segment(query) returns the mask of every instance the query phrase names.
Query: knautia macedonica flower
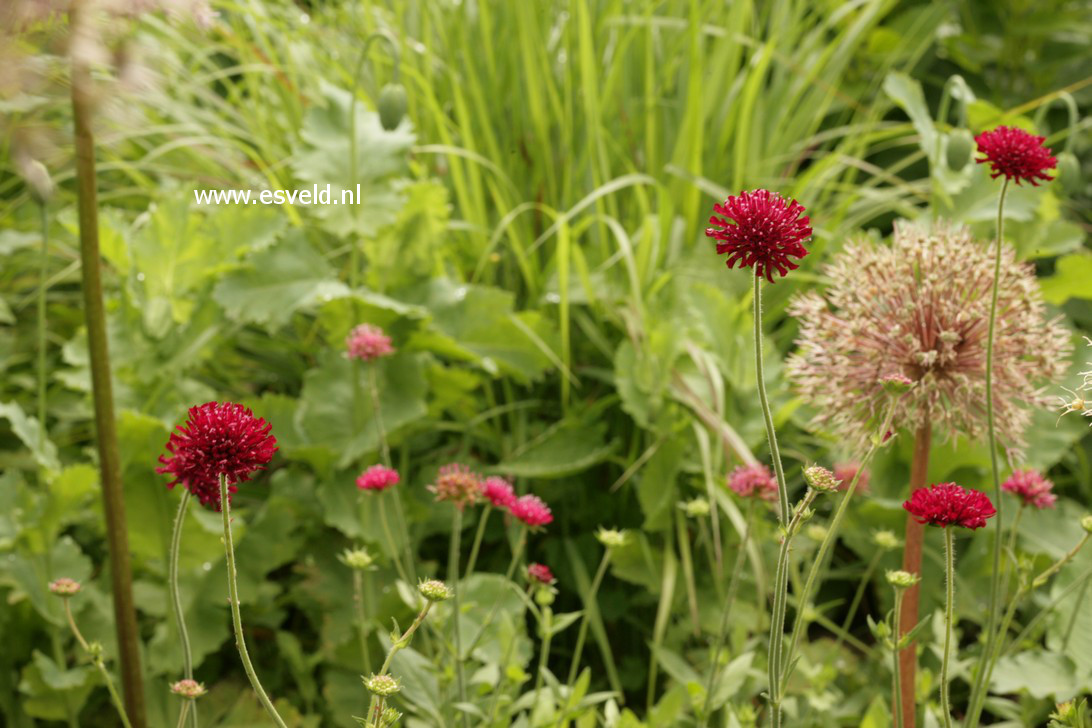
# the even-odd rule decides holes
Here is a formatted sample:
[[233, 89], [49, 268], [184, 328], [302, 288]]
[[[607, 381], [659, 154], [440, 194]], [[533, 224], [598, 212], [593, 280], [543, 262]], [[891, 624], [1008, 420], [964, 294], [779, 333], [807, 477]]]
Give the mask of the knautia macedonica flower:
[[925, 488], [919, 488], [913, 491], [909, 500], [905, 501], [903, 506], [919, 523], [943, 527], [955, 525], [974, 530], [986, 526], [986, 520], [997, 513], [990, 499], [984, 493], [971, 489], [966, 489], [954, 483], [941, 483]]
[[171, 692], [184, 698], [193, 700], [205, 695], [207, 691], [204, 685], [192, 679], [182, 679], [170, 685]]
[[1057, 165], [1057, 159], [1051, 154], [1051, 150], [1043, 146], [1044, 138], [1013, 127], [1001, 126], [993, 130], [985, 132], [975, 138], [978, 151], [985, 156], [976, 160], [977, 163], [986, 163], [990, 165], [992, 178], [1003, 176], [1018, 183], [1022, 181], [1030, 182], [1033, 186], [1038, 186], [1038, 180], [1049, 181], [1054, 178], [1045, 174], [1047, 170], [1054, 169]]
[[237, 484], [248, 480], [253, 472], [264, 469], [277, 449], [275, 437], [270, 434], [271, 425], [261, 418], [255, 417], [250, 409], [235, 403], [210, 402], [190, 408], [186, 424], [177, 426], [165, 447], [172, 454], [160, 456], [159, 461], [162, 465], [155, 472], [173, 475], [175, 479], [167, 485], [169, 489], [180, 483], [186, 488], [205, 506], [221, 510], [219, 480], [221, 473], [227, 477], [229, 497], [237, 491]]
[[727, 480], [728, 487], [739, 496], [744, 498], [753, 497], [768, 501], [775, 501], [777, 497], [777, 482], [767, 466], [759, 464], [739, 466], [732, 471]]
[[801, 259], [809, 253], [803, 244], [812, 236], [809, 217], [802, 216], [806, 209], [794, 200], [789, 201], [763, 188], [729, 197], [722, 203], [714, 205], [714, 213], [709, 220], [711, 227], [706, 229], [706, 235], [716, 240], [716, 253], [727, 255], [726, 264], [730, 269], [736, 266], [753, 268], [756, 276], [765, 277], [772, 284], [774, 270], [782, 276], [799, 266], [789, 258]]
[[480, 476], [472, 471], [465, 465], [454, 463], [442, 466], [439, 470], [434, 484], [428, 486], [428, 490], [434, 493], [436, 501], [449, 501], [461, 509], [478, 502], [481, 495], [482, 482]]
[[528, 579], [533, 583], [548, 585], [556, 584], [556, 580], [548, 566], [540, 563], [532, 563], [527, 566], [526, 572]]
[[[880, 415], [891, 401], [879, 378], [900, 372], [916, 385], [896, 400], [893, 425], [913, 430], [932, 422], [946, 438], [961, 433], [974, 440], [983, 435], [985, 426], [985, 364], [994, 260], [987, 246], [974, 240], [966, 230], [940, 225], [931, 230], [912, 224], [897, 224], [891, 246], [867, 241], [849, 244], [825, 270], [832, 283], [824, 296], [811, 291], [795, 298], [788, 309], [801, 325], [797, 351], [788, 359], [787, 371], [794, 384], [816, 410], [815, 423], [856, 447], [865, 446], [875, 426], [869, 422]], [[1039, 383], [1062, 377], [1070, 347], [1070, 335], [1057, 318], [1048, 322], [1032, 267], [1016, 261], [1011, 247], [1003, 248], [994, 352], [994, 407], [998, 436], [1014, 456], [1019, 454], [1031, 415], [1027, 407], [1046, 403]]]
[[808, 486], [817, 491], [828, 493], [836, 492], [842, 485], [833, 472], [821, 466], [816, 465], [808, 467], [804, 471], [804, 479]]
[[376, 464], [365, 470], [356, 480], [357, 487], [361, 490], [382, 491], [400, 482], [400, 477], [397, 471], [380, 464]]
[[49, 583], [48, 587], [51, 593], [63, 597], [71, 597], [78, 593], [82, 587], [80, 583], [68, 577], [61, 577]]
[[1014, 471], [1010, 477], [1000, 485], [1002, 489], [1013, 493], [1020, 498], [1025, 506], [1033, 506], [1039, 509], [1054, 507], [1056, 497], [1052, 492], [1054, 484], [1037, 471], [1031, 469]]
[[533, 529], [544, 527], [553, 521], [552, 512], [545, 502], [537, 496], [531, 495], [525, 495], [518, 498], [509, 509], [511, 515]]
[[378, 327], [368, 324], [363, 324], [354, 328], [346, 339], [347, 354], [350, 359], [357, 359], [368, 362], [393, 354], [394, 350], [391, 345], [391, 339]]
[[418, 589], [422, 596], [430, 602], [438, 602], [445, 601], [451, 598], [452, 593], [445, 583], [434, 579], [419, 582]]
[[481, 486], [482, 495], [495, 507], [509, 509], [515, 504], [517, 499], [512, 485], [506, 479], [499, 477], [493, 476], [485, 479]]
[[[839, 490], [846, 490], [860, 469], [860, 464], [856, 462], [845, 462], [836, 464], [833, 471], [836, 479], [840, 481]], [[860, 472], [856, 488], [857, 493], [863, 493], [868, 491], [870, 480], [870, 471], [865, 469]]]

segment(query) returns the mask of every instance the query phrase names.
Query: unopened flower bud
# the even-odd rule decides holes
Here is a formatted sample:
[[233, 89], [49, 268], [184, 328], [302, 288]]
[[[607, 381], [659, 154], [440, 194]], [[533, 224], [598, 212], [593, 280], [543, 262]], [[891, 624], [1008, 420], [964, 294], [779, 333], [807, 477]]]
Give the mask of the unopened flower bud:
[[881, 549], [888, 550], [892, 550], [898, 547], [900, 542], [894, 532], [886, 529], [876, 530], [872, 535], [872, 542]]
[[920, 577], [912, 573], [902, 570], [888, 570], [886, 573], [886, 578], [889, 584], [899, 590], [910, 588], [920, 581]]
[[350, 568], [355, 570], [364, 571], [370, 569], [374, 563], [374, 557], [363, 547], [358, 549], [347, 549], [340, 554], [338, 558], [344, 564]]
[[407, 94], [405, 88], [399, 83], [389, 83], [382, 87], [379, 96], [377, 106], [382, 127], [388, 131], [394, 130], [401, 122], [407, 110]]
[[27, 184], [36, 202], [40, 204], [46, 204], [52, 198], [55, 188], [49, 172], [41, 162], [35, 159], [26, 159], [22, 164], [18, 164], [20, 172]]
[[204, 685], [192, 679], [184, 679], [174, 683], [170, 686], [171, 692], [184, 698], [189, 699], [196, 699], [206, 694], [207, 691]]
[[805, 535], [810, 539], [816, 542], [821, 542], [828, 536], [828, 529], [820, 524], [811, 524], [805, 531]]
[[430, 602], [441, 602], [451, 598], [452, 593], [445, 583], [434, 579], [421, 582], [418, 587], [420, 593]]
[[901, 373], [893, 373], [880, 377], [879, 381], [884, 391], [893, 396], [897, 396], [907, 393], [913, 386], [913, 381]]
[[709, 515], [710, 511], [710, 504], [705, 498], [699, 497], [695, 498], [680, 504], [687, 517], [692, 518], [701, 518]]
[[50, 582], [48, 586], [51, 593], [65, 598], [70, 597], [78, 593], [82, 587], [80, 583], [70, 578], [63, 577]]
[[804, 477], [807, 484], [814, 490], [826, 493], [836, 492], [841, 483], [834, 475], [831, 471], [821, 466], [816, 465], [808, 467], [804, 471]]
[[947, 139], [946, 161], [949, 168], [953, 171], [961, 171], [971, 159], [975, 146], [974, 137], [968, 129], [957, 129], [948, 134]]
[[375, 695], [382, 697], [390, 697], [400, 692], [401, 687], [398, 681], [393, 677], [387, 674], [377, 675], [373, 674], [371, 677], [364, 679], [364, 685], [368, 691]]
[[1085, 515], [1081, 520], [1081, 526], [1086, 533], [1092, 534], [1092, 515]]
[[628, 539], [627, 531], [615, 529], [608, 529], [600, 527], [596, 533], [597, 540], [607, 549], [618, 548], [624, 546]]

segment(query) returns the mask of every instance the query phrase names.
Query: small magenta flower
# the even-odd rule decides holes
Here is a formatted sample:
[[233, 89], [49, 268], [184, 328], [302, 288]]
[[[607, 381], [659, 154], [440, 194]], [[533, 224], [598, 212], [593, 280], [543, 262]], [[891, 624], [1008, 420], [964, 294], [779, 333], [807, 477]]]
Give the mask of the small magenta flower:
[[860, 493], [867, 492], [870, 481], [870, 471], [866, 469], [862, 470], [859, 463], [855, 462], [837, 463], [834, 468], [834, 477], [840, 481], [839, 490], [846, 490], [860, 469], [861, 470], [856, 488], [856, 491]]
[[767, 501], [773, 501], [777, 499], [777, 483], [770, 471], [765, 465], [757, 464], [753, 465], [738, 466], [728, 477], [728, 487], [742, 498], [754, 497]]
[[533, 583], [545, 585], [553, 585], [557, 581], [548, 566], [540, 563], [532, 563], [527, 566], [527, 578]]
[[919, 523], [944, 527], [952, 524], [974, 530], [985, 526], [987, 519], [995, 515], [996, 511], [991, 501], [984, 493], [971, 489], [965, 489], [954, 483], [943, 483], [924, 488], [919, 488], [913, 491], [910, 499], [904, 502], [903, 506]]
[[716, 250], [718, 254], [727, 254], [726, 264], [730, 269], [736, 266], [753, 268], [756, 276], [764, 276], [772, 283], [775, 269], [783, 278], [789, 270], [799, 268], [789, 257], [801, 259], [809, 253], [803, 244], [811, 237], [812, 231], [808, 216], [800, 217], [806, 209], [796, 201], [787, 201], [778, 194], [761, 188], [729, 197], [722, 203], [714, 205], [714, 214], [709, 220], [711, 227], [706, 229], [706, 235], [717, 240]]
[[172, 455], [160, 455], [159, 462], [163, 464], [155, 472], [172, 475], [176, 478], [166, 487], [171, 488], [180, 483], [199, 499], [201, 504], [221, 511], [219, 480], [221, 473], [227, 478], [229, 497], [236, 492], [238, 483], [247, 481], [253, 472], [264, 469], [277, 449], [275, 437], [270, 434], [271, 425], [261, 418], [255, 417], [250, 409], [235, 403], [209, 402], [189, 409], [187, 422], [170, 435], [166, 448]]
[[991, 178], [1003, 176], [1018, 183], [1025, 181], [1037, 186], [1037, 180], [1048, 181], [1054, 179], [1044, 173], [1048, 170], [1056, 168], [1057, 160], [1043, 144], [1045, 137], [1034, 135], [1014, 127], [1000, 126], [995, 129], [981, 134], [975, 138], [978, 150], [984, 157], [976, 160], [977, 163], [988, 163], [991, 168]]
[[552, 512], [545, 502], [537, 496], [531, 495], [524, 495], [516, 500], [509, 509], [512, 516], [521, 521], [532, 529], [539, 528], [550, 524], [553, 520]]
[[1003, 490], [1014, 493], [1022, 500], [1025, 506], [1033, 506], [1039, 509], [1050, 508], [1054, 506], [1057, 497], [1051, 492], [1055, 485], [1035, 470], [1028, 469], [1015, 471], [1001, 486]]
[[480, 476], [472, 471], [465, 465], [455, 463], [442, 466], [439, 470], [434, 484], [427, 487], [429, 491], [434, 492], [436, 501], [450, 501], [461, 510], [470, 505], [476, 504], [481, 496], [482, 482]]
[[380, 358], [392, 355], [394, 351], [391, 345], [391, 339], [378, 327], [368, 324], [361, 324], [353, 329], [346, 340], [348, 358], [370, 362]]
[[65, 598], [73, 596], [81, 591], [82, 586], [79, 582], [67, 577], [61, 577], [49, 583], [48, 587], [51, 593]]
[[207, 691], [204, 685], [192, 679], [182, 679], [170, 685], [171, 692], [184, 698], [194, 700], [206, 694]]
[[397, 471], [386, 467], [380, 464], [376, 464], [365, 470], [356, 480], [357, 487], [361, 490], [382, 491], [399, 483], [400, 477]]
[[500, 477], [492, 476], [485, 479], [481, 487], [482, 494], [494, 507], [510, 509], [515, 504], [517, 499], [512, 485], [508, 481]]

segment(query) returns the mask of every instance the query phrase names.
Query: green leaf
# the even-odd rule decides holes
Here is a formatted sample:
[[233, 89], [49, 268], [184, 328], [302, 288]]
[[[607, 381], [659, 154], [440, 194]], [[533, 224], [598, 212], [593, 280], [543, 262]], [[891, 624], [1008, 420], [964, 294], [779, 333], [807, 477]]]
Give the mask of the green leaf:
[[645, 517], [643, 527], [647, 530], [661, 530], [671, 527], [677, 495], [676, 479], [683, 464], [683, 458], [686, 453], [686, 444], [683, 438], [673, 436], [663, 441], [639, 474], [636, 487], [638, 499]]
[[1041, 699], [1051, 698], [1064, 699], [1072, 696], [1089, 682], [1085, 674], [1083, 682], [1077, 672], [1074, 663], [1068, 657], [1039, 650], [1028, 650], [1009, 657], [1004, 657], [997, 662], [991, 683], [991, 692], [1002, 694], [1025, 691], [1033, 697]]
[[619, 442], [615, 439], [606, 442], [606, 424], [602, 422], [591, 424], [572, 419], [567, 419], [556, 424], [529, 447], [494, 467], [492, 471], [518, 477], [541, 478], [559, 478], [583, 471], [604, 460], [616, 449]]
[[16, 402], [0, 402], [0, 418], [7, 419], [13, 432], [28, 449], [40, 466], [48, 470], [55, 471], [60, 469], [56, 446], [43, 434], [39, 423], [36, 418], [27, 415]]
[[1041, 279], [1040, 284], [1044, 298], [1047, 302], [1056, 305], [1061, 305], [1073, 298], [1092, 299], [1092, 254], [1081, 252], [1062, 256], [1057, 261], [1054, 275]]
[[259, 252], [248, 258], [244, 268], [225, 275], [217, 284], [212, 296], [225, 310], [230, 319], [241, 322], [261, 324], [273, 330], [287, 323], [295, 312], [349, 294], [349, 289], [337, 279], [336, 274], [326, 261], [307, 241], [303, 232], [297, 230], [287, 235], [285, 239], [274, 247]]

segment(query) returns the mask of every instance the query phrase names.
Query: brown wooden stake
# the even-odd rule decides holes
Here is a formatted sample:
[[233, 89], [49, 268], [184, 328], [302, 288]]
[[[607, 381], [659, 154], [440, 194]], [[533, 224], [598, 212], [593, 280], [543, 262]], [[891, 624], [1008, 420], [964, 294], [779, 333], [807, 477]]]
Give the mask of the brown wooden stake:
[[[85, 61], [72, 56], [71, 92], [74, 127], [79, 225], [83, 290], [95, 414], [95, 430], [98, 448], [118, 647], [120, 673], [126, 710], [133, 728], [145, 728], [146, 722], [139, 649], [140, 642], [132, 593], [132, 581], [127, 528], [122, 487], [119, 450], [114, 409], [102, 290], [98, 233], [95, 155], [91, 124], [92, 109], [90, 69]], [[76, 0], [70, 9], [70, 26], [74, 35], [80, 31], [82, 1]]]
[[[899, 653], [899, 659], [901, 676], [902, 724], [905, 728], [914, 728], [916, 715], [915, 695], [916, 689], [916, 643], [911, 643]], [[926, 486], [932, 431], [929, 423], [916, 430], [910, 476], [910, 491]], [[902, 570], [921, 575], [924, 527], [908, 514], [906, 523], [904, 552]], [[900, 637], [910, 631], [918, 622], [920, 582], [909, 588], [905, 594], [898, 633]]]

